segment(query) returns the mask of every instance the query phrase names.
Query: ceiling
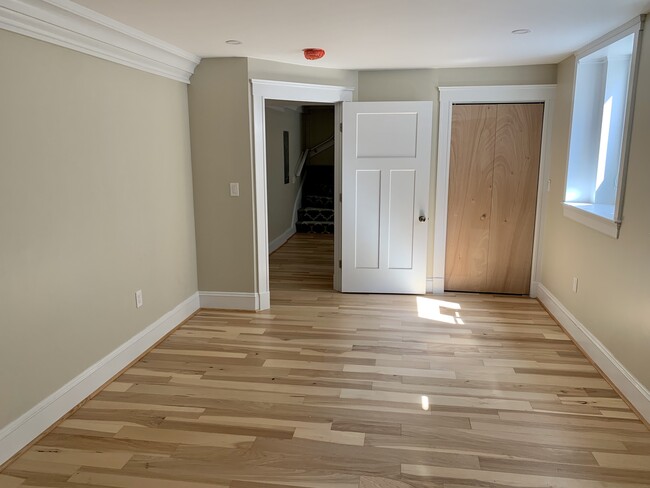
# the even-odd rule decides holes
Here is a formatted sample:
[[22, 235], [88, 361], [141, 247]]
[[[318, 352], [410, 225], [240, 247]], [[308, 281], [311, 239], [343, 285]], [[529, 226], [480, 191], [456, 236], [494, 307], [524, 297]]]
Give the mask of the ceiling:
[[[80, 4], [201, 57], [250, 57], [290, 63], [342, 69], [382, 69], [505, 66], [532, 64], [557, 63], [579, 48], [642, 13], [650, 11], [650, 0], [328, 0], [319, 2], [307, 0], [74, 0]], [[305, 61], [301, 48], [320, 47], [326, 49], [327, 55], [319, 61]], [[530, 34], [518, 35], [510, 33], [516, 29], [531, 29]], [[225, 44], [230, 38], [242, 41], [241, 45]]]

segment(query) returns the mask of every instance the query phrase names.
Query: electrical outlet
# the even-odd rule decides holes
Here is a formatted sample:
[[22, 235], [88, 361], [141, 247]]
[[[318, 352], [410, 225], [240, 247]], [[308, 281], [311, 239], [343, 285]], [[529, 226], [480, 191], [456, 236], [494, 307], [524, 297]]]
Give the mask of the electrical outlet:
[[231, 183], [230, 184], [230, 196], [234, 197], [238, 197], [239, 195], [239, 183], [235, 182]]
[[573, 277], [572, 284], [572, 289], [574, 293], [577, 293], [578, 291], [578, 279], [577, 277]]
[[551, 181], [550, 177], [547, 181], [547, 192], [550, 192], [551, 190]]
[[143, 299], [142, 290], [137, 290], [135, 293], [136, 308], [141, 308], [143, 305]]

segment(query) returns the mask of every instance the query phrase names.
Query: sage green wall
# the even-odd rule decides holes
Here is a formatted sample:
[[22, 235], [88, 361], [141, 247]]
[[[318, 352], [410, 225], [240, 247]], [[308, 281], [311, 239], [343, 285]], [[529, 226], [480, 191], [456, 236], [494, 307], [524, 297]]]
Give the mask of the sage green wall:
[[[0, 429], [124, 343], [197, 291], [194, 226], [187, 96], [186, 85], [9, 32], [0, 30], [0, 272]], [[143, 289], [144, 306], [136, 310], [133, 292]]]
[[430, 221], [428, 242], [427, 277], [433, 276], [433, 241], [438, 138], [439, 104], [438, 86], [522, 85], [527, 84], [555, 84], [557, 75], [557, 65], [535, 65], [531, 66], [480, 68], [431, 69], [379, 71], [359, 71], [359, 81], [358, 97], [359, 101], [406, 101], [410, 100], [433, 101], [432, 155], [429, 205], [429, 215]]
[[[255, 271], [252, 176], [247, 58], [216, 58], [202, 60], [192, 77], [188, 92], [189, 96], [197, 251], [199, 289], [203, 291], [253, 292]], [[240, 197], [231, 197], [229, 186], [231, 182], [239, 182]]]
[[[274, 108], [266, 108], [266, 144], [267, 166], [267, 198], [268, 220], [268, 238], [270, 242], [279, 237], [293, 226], [293, 211], [297, 195], [300, 188], [300, 180], [294, 176], [302, 148], [302, 123], [300, 110], [275, 106]], [[284, 131], [289, 131], [289, 183], [284, 183]]]
[[[650, 150], [650, 35], [645, 35], [643, 41], [631, 141], [623, 220], [619, 239], [614, 239], [563, 216], [562, 207], [566, 178], [571, 103], [574, 75], [574, 58], [569, 58], [559, 65], [557, 103], [553, 126], [550, 174], [552, 185], [548, 198], [542, 257], [542, 282], [614, 355], [645, 387], [650, 389], [650, 369], [648, 359], [650, 344], [650, 167], [648, 160]], [[572, 279], [575, 275], [579, 280], [578, 293], [572, 293]]]

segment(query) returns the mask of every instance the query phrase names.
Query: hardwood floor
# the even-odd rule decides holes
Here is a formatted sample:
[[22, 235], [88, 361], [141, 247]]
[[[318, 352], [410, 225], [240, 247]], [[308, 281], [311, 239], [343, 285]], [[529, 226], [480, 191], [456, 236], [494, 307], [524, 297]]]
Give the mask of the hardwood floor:
[[332, 292], [332, 238], [298, 235], [271, 257], [272, 309], [261, 313], [203, 310], [0, 473], [0, 487], [110, 487], [159, 488], [185, 487], [436, 488], [503, 487], [617, 488], [650, 486], [650, 432], [534, 299], [478, 295], [414, 296], [341, 294]]

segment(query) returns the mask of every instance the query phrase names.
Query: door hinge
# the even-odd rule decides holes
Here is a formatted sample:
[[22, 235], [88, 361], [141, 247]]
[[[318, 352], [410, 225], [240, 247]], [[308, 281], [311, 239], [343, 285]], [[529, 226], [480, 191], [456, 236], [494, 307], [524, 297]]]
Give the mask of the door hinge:
[[339, 202], [342, 203], [342, 193], [339, 193]]
[[342, 260], [339, 260], [338, 265], [340, 270], [342, 267]]
[[343, 126], [342, 121], [339, 125], [339, 128], [340, 132], [343, 132]]

